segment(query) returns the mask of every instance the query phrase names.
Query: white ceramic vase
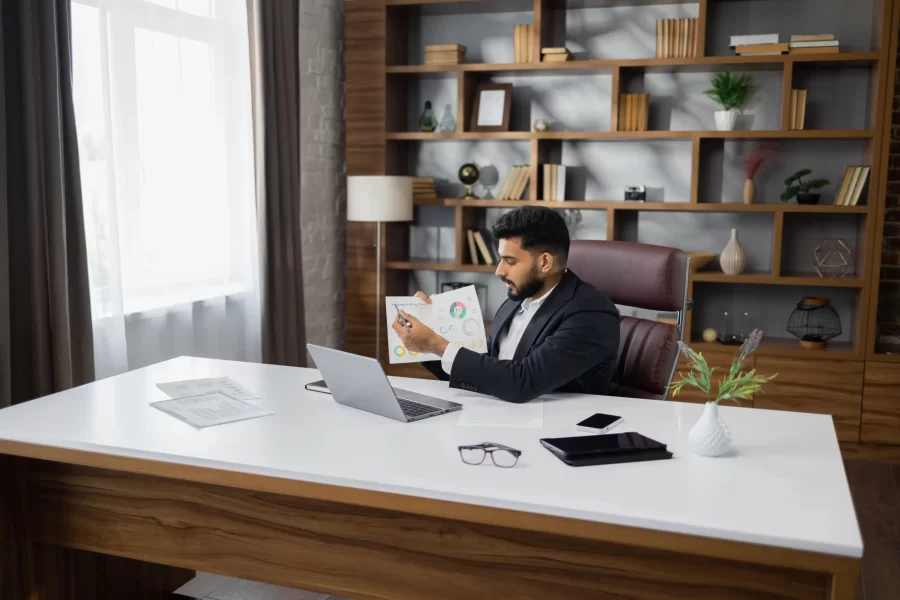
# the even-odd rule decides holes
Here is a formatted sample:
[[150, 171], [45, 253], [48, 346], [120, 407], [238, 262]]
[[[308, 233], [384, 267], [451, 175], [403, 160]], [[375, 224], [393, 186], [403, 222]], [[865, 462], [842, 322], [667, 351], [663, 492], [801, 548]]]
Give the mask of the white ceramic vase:
[[731, 131], [735, 129], [736, 124], [739, 113], [738, 109], [731, 109], [726, 111], [716, 111], [714, 114], [717, 131]]
[[702, 415], [689, 432], [688, 437], [689, 448], [692, 452], [701, 456], [712, 457], [721, 456], [730, 452], [733, 448], [731, 434], [727, 426], [718, 414], [718, 404], [709, 401], [705, 406]]
[[731, 231], [730, 240], [719, 256], [720, 265], [724, 273], [730, 275], [736, 275], [742, 273], [746, 267], [746, 254], [738, 239], [737, 230], [733, 228]]

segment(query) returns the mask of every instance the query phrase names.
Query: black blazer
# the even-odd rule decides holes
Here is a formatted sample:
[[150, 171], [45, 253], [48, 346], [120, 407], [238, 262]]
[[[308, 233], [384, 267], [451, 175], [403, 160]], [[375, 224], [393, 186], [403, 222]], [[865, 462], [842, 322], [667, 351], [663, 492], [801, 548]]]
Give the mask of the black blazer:
[[553, 391], [604, 395], [608, 393], [611, 378], [617, 362], [619, 343], [620, 319], [618, 309], [608, 297], [567, 270], [558, 285], [538, 309], [527, 326], [512, 360], [498, 360], [500, 334], [506, 330], [522, 303], [508, 300], [501, 305], [494, 320], [493, 335], [488, 340], [489, 353], [483, 355], [464, 348], [459, 349], [449, 376], [442, 370], [440, 360], [421, 363], [440, 379], [450, 382], [450, 387], [491, 395], [510, 402], [523, 403]]

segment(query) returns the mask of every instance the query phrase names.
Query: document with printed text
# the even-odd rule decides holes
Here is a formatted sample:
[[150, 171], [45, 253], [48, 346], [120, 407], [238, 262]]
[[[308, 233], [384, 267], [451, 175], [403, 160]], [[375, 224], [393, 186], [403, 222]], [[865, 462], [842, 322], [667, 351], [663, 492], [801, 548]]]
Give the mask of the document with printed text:
[[171, 398], [177, 398], [202, 395], [213, 392], [221, 392], [232, 398], [245, 401], [259, 398], [260, 397], [228, 377], [200, 379], [161, 383], [156, 386]]
[[150, 403], [153, 407], [197, 428], [203, 428], [216, 425], [265, 416], [272, 415], [273, 411], [233, 398], [221, 392], [214, 392], [196, 396], [174, 398]]

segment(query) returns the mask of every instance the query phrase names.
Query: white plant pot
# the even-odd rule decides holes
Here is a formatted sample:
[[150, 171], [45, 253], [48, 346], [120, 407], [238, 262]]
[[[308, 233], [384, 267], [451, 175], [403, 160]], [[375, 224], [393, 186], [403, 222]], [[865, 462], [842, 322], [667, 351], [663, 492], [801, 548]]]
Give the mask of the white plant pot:
[[714, 114], [717, 131], [731, 131], [735, 129], [736, 124], [739, 113], [738, 109], [731, 109], [727, 111], [716, 111]]
[[728, 428], [720, 417], [718, 411], [718, 404], [710, 402], [705, 404], [704, 411], [700, 418], [690, 430], [688, 436], [689, 447], [692, 452], [701, 456], [712, 457], [721, 456], [730, 452], [733, 448], [731, 434]]

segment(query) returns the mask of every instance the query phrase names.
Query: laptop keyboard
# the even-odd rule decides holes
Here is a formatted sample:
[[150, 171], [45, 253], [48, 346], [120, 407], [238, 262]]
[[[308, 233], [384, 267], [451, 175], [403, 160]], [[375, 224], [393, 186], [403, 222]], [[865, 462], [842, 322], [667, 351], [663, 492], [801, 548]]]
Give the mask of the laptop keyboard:
[[404, 413], [407, 418], [413, 418], [440, 411], [433, 407], [424, 405], [399, 398], [397, 399]]

